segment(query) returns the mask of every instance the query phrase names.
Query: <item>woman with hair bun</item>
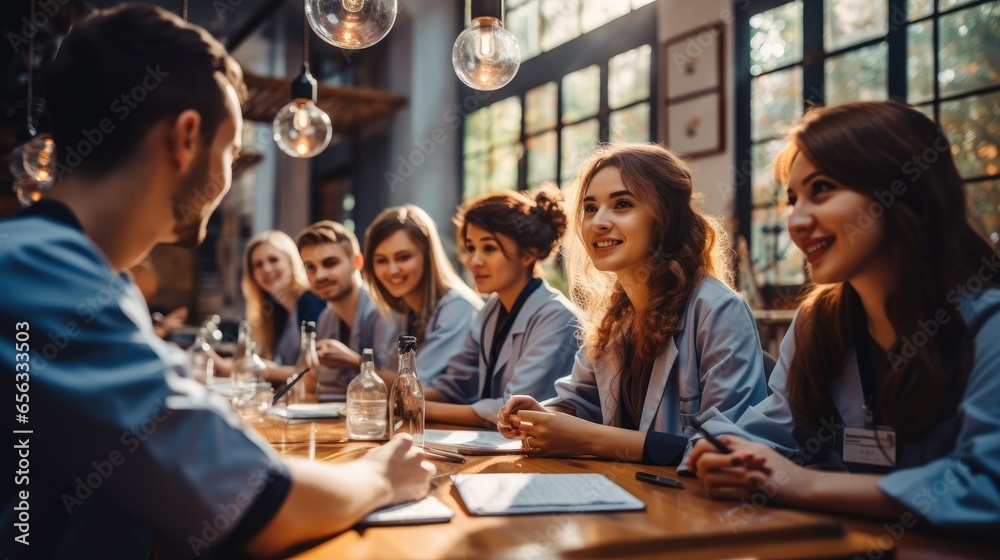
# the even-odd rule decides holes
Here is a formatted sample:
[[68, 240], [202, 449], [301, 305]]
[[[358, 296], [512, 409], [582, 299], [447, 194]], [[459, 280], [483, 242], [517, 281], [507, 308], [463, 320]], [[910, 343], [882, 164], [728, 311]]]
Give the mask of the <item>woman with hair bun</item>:
[[566, 227], [567, 217], [563, 210], [559, 190], [544, 186], [531, 198], [520, 192], [508, 191], [484, 195], [469, 202], [456, 216], [459, 244], [465, 248], [465, 265], [474, 276], [477, 292], [490, 295], [477, 323], [468, 331], [463, 349], [450, 360], [446, 373], [428, 383], [427, 394], [428, 401], [426, 413], [429, 420], [471, 425], [494, 424], [501, 406], [512, 394], [528, 394], [541, 399], [555, 396], [554, 381], [568, 373], [577, 348], [578, 311], [572, 303], [541, 279], [541, 264], [558, 246]]
[[541, 404], [530, 395], [513, 395], [500, 411], [497, 424], [503, 436], [522, 439], [522, 447], [530, 455], [588, 455], [665, 465], [677, 465], [695, 434], [694, 423], [717, 415], [733, 420], [765, 397], [762, 353], [754, 319], [747, 304], [726, 285], [731, 274], [725, 258], [725, 237], [715, 223], [695, 210], [693, 180], [685, 163], [670, 150], [653, 144], [616, 144], [600, 148], [584, 164], [574, 187], [573, 233], [566, 249], [571, 295], [584, 311], [583, 344], [570, 374], [556, 382], [556, 397]]

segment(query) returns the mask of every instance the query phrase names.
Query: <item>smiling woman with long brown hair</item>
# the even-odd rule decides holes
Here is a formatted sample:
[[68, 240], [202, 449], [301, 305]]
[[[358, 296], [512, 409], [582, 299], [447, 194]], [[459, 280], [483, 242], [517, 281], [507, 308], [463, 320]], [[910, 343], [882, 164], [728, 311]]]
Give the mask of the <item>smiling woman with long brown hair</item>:
[[750, 307], [726, 285], [730, 272], [725, 260], [725, 238], [714, 222], [694, 209], [694, 187], [689, 168], [671, 150], [652, 144], [620, 144], [601, 147], [585, 162], [573, 188], [575, 196], [567, 258], [571, 295], [583, 310], [584, 347], [579, 351], [572, 374], [556, 382], [556, 397], [541, 404], [527, 395], [514, 395], [499, 413], [498, 426], [506, 437], [521, 437], [527, 453], [550, 455], [585, 454], [662, 464], [678, 464], [695, 432], [690, 420], [722, 415], [733, 420], [764, 397], [762, 352]]
[[[814, 288], [803, 303], [781, 347], [780, 359], [770, 382], [774, 394], [731, 426], [708, 424], [714, 429], [751, 438], [723, 436], [743, 466], [734, 469], [733, 455], [723, 456], [701, 442], [689, 459], [711, 494], [729, 498], [745, 496], [783, 476], [784, 483], [773, 486], [775, 503], [898, 520], [907, 515], [940, 529], [988, 534], [1000, 527], [1000, 348], [996, 343], [1000, 325], [1000, 261], [994, 248], [971, 228], [967, 220], [964, 189], [943, 130], [921, 112], [894, 101], [849, 104], [812, 110], [790, 131], [790, 142], [777, 159], [776, 176], [787, 188], [791, 212], [788, 225], [790, 236], [807, 257]], [[794, 454], [797, 463], [835, 463], [844, 474], [801, 469], [777, 451]]]

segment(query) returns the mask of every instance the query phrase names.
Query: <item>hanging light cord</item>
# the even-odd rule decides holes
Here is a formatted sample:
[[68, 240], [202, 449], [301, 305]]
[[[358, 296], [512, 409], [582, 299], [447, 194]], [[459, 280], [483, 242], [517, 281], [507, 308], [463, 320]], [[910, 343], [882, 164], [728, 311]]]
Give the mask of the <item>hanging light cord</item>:
[[189, 21], [188, 10], [188, 0], [183, 0], [182, 3], [182, 18], [185, 22]]
[[[28, 51], [27, 85], [26, 112], [26, 126], [29, 133], [33, 138], [36, 132], [33, 126], [33, 119], [32, 115], [33, 109], [33, 76], [34, 54], [34, 38], [37, 32], [29, 38]], [[34, 22], [35, 8], [35, 0], [29, 0], [30, 4], [30, 21]]]
[[305, 6], [304, 4], [303, 15], [303, 71], [308, 73], [309, 69], [309, 29], [308, 19], [305, 12]]

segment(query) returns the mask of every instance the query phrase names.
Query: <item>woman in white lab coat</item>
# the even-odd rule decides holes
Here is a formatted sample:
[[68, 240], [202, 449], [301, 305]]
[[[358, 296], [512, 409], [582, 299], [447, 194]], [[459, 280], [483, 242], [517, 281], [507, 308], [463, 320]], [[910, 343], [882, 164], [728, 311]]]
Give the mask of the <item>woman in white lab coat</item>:
[[[714, 421], [706, 424], [707, 430], [744, 436], [721, 436], [733, 453], [725, 456], [701, 441], [688, 461], [711, 495], [735, 499], [761, 492], [771, 503], [874, 517], [911, 527], [919, 523], [941, 530], [994, 535], [1000, 527], [1000, 328], [1000, 255], [968, 225], [963, 186], [946, 136], [936, 124], [920, 112], [895, 101], [857, 103], [812, 110], [790, 131], [790, 142], [777, 159], [776, 176], [786, 187], [792, 209], [788, 225], [791, 238], [807, 256], [814, 289], [800, 309], [781, 347], [780, 358], [770, 382], [774, 395], [742, 416], [737, 427]], [[821, 463], [851, 472], [827, 472], [798, 465]]]
[[577, 308], [558, 291], [543, 280], [541, 264], [558, 246], [566, 228], [567, 217], [563, 210], [559, 190], [549, 187], [535, 192], [534, 199], [515, 191], [486, 194], [468, 203], [457, 216], [459, 244], [465, 248], [464, 263], [475, 279], [477, 291], [490, 295], [479, 321], [468, 331], [463, 349], [451, 359], [445, 374], [430, 381], [426, 390], [428, 401], [426, 410], [427, 420], [472, 425], [494, 425], [501, 406], [513, 394], [527, 394], [541, 400], [555, 396], [554, 382], [570, 372], [573, 356], [579, 347], [576, 336], [579, 325]]
[[694, 186], [687, 166], [671, 150], [651, 144], [619, 144], [601, 148], [585, 162], [576, 183], [571, 242], [567, 251], [571, 293], [584, 311], [584, 347], [579, 351], [571, 374], [556, 383], [556, 397], [541, 404], [529, 396], [513, 396], [499, 412], [498, 427], [505, 436], [522, 438], [524, 451], [536, 455], [583, 454], [660, 464], [678, 464], [695, 432], [691, 422], [719, 415], [735, 420], [750, 406], [762, 400], [765, 394], [762, 355], [754, 319], [747, 304], [726, 285], [730, 272], [725, 257], [724, 233], [693, 207]]
[[468, 330], [477, 320], [484, 301], [465, 284], [455, 271], [447, 257], [434, 222], [426, 212], [410, 203], [386, 209], [378, 215], [366, 231], [363, 272], [372, 299], [386, 318], [394, 317], [393, 310], [405, 318], [400, 332], [415, 336], [418, 342], [416, 364], [418, 377], [424, 385], [445, 371], [448, 360], [461, 350]]

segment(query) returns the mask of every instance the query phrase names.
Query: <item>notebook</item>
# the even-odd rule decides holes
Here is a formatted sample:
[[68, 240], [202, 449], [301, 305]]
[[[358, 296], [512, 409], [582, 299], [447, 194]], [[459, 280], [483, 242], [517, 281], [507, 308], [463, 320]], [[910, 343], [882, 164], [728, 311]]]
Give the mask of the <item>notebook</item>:
[[432, 496], [428, 496], [422, 500], [381, 509], [371, 513], [358, 524], [361, 527], [372, 526], [447, 523], [453, 518], [453, 511], [438, 499]]
[[346, 410], [346, 403], [297, 403], [286, 406], [273, 406], [267, 409], [267, 413], [273, 416], [286, 419], [311, 419], [336, 418], [344, 414]]
[[465, 455], [487, 455], [522, 454], [521, 440], [517, 439], [512, 440], [505, 438], [497, 432], [466, 430], [448, 430], [426, 429], [423, 436], [423, 445], [433, 448]]
[[453, 476], [454, 484], [471, 515], [505, 515], [568, 512], [574, 513], [604, 511], [636, 511], [645, 509], [645, 504], [603, 475], [594, 473], [568, 474], [482, 473], [478, 474], [459, 474]]

